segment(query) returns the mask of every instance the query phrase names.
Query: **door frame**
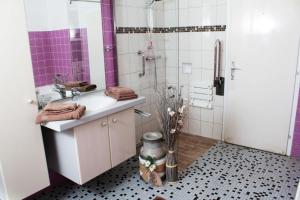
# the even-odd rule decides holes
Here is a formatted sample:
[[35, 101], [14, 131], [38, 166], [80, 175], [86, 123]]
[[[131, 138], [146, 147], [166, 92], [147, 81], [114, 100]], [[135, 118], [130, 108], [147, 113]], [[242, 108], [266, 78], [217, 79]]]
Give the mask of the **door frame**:
[[292, 150], [292, 146], [294, 133], [296, 118], [297, 109], [299, 92], [300, 86], [300, 38], [299, 36], [298, 48], [297, 67], [295, 76], [295, 80], [294, 93], [292, 110], [291, 114], [290, 125], [289, 134], [287, 144], [287, 151], [286, 151], [288, 156], [291, 156]]
[[221, 139], [224, 143], [225, 141], [225, 112], [228, 112], [225, 105], [226, 105], [228, 90], [228, 81], [230, 77], [229, 70], [230, 72], [230, 67], [231, 67], [229, 59], [229, 50], [228, 43], [229, 45], [228, 31], [230, 28], [229, 22], [230, 16], [230, 5], [231, 4], [227, 3], [226, 14], [226, 27], [225, 48], [225, 70], [224, 75], [225, 79], [224, 92], [224, 99], [223, 106], [224, 104], [223, 111], [223, 121]]

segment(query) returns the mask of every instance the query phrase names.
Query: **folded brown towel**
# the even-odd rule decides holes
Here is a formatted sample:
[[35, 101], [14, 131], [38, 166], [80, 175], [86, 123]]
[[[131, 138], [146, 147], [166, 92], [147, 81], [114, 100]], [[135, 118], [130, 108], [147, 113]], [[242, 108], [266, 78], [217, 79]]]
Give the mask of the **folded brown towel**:
[[43, 110], [50, 113], [59, 113], [57, 114], [64, 112], [70, 112], [76, 110], [78, 106], [76, 103], [48, 103]]
[[106, 95], [116, 99], [119, 101], [124, 100], [133, 99], [138, 97], [138, 96], [133, 90], [129, 88], [123, 87], [117, 86], [119, 87], [112, 87], [108, 88], [105, 92]]
[[40, 112], [36, 118], [36, 124], [44, 123], [52, 121], [60, 121], [64, 120], [79, 119], [82, 117], [85, 112], [86, 108], [85, 106], [78, 105], [78, 107], [73, 111], [61, 114], [47, 114], [48, 111], [44, 111], [44, 110]]
[[86, 92], [91, 91], [97, 88], [98, 87], [94, 84], [89, 84], [84, 86], [78, 87], [73, 87], [73, 88], [78, 90], [80, 92]]
[[67, 90], [69, 90], [73, 88], [80, 87], [88, 85], [88, 82], [84, 81], [75, 81], [71, 82], [68, 82], [63, 84]]
[[133, 99], [137, 98], [139, 96], [136, 94], [121, 96], [117, 96], [113, 94], [109, 94], [111, 95], [107, 95], [119, 101]]
[[132, 89], [125, 87], [118, 86], [114, 87], [111, 87], [107, 90], [110, 92], [117, 95], [122, 95], [133, 94], [135, 93]]

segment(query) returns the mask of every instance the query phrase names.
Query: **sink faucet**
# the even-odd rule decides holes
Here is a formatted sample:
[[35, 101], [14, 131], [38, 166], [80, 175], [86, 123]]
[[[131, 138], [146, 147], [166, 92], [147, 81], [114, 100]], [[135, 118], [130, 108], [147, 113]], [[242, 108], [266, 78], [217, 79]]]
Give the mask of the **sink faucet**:
[[71, 91], [72, 96], [72, 100], [74, 100], [78, 99], [78, 98], [80, 95], [81, 94], [80, 91], [79, 92], [77, 88], [72, 88]]
[[66, 98], [66, 89], [64, 85], [62, 85], [63, 83], [63, 78], [61, 74], [56, 74], [54, 77], [54, 87], [55, 85], [54, 91], [58, 92], [63, 100], [64, 99]]
[[65, 99], [66, 97], [66, 91], [65, 86], [64, 86], [60, 84], [57, 84], [57, 83], [53, 85], [55, 86], [54, 91], [55, 91], [59, 93], [62, 99]]

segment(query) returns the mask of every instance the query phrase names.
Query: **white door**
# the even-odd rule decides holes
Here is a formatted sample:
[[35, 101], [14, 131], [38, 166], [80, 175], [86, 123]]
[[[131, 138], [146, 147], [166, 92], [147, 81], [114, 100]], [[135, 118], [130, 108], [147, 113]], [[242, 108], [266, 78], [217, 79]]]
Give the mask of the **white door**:
[[[225, 103], [224, 130], [224, 138], [226, 142], [237, 144], [282, 154], [286, 153], [294, 90], [298, 48], [300, 32], [300, 0], [260, 0], [228, 0], [228, 14], [227, 67], [226, 75], [227, 79]], [[241, 69], [233, 70], [234, 80], [231, 80], [231, 69], [232, 67]]]
[[25, 15], [23, 1], [17, 0], [11, 0], [7, 1], [0, 1], [0, 16], [1, 20], [0, 43], [0, 50], [1, 60], [0, 67], [1, 71], [0, 76], [0, 85], [2, 85], [0, 103], [1, 103], [0, 128], [0, 171], [0, 191], [4, 193], [5, 198], [11, 200], [20, 200], [48, 186], [49, 180], [43, 143], [40, 126], [35, 124], [35, 117], [38, 111], [36, 105], [30, 103], [30, 99], [35, 100], [36, 97], [33, 79], [32, 66], [30, 60], [30, 53], [28, 35], [25, 20]]

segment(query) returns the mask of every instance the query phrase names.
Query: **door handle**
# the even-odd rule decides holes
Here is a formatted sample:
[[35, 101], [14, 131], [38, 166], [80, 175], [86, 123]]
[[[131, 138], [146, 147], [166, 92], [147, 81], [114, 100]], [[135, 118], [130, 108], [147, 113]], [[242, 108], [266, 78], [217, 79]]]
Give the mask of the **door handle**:
[[102, 128], [103, 127], [107, 126], [107, 121], [106, 123], [105, 121], [101, 123]]
[[235, 67], [235, 63], [236, 62], [232, 61], [231, 74], [231, 80], [234, 80], [235, 76], [235, 71], [239, 70], [243, 70], [240, 68]]

